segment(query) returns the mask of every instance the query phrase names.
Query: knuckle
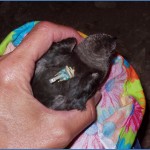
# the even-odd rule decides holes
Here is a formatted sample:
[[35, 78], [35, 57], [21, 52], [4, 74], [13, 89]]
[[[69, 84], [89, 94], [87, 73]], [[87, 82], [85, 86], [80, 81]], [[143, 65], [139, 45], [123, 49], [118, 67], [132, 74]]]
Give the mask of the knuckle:
[[7, 67], [3, 68], [5, 67], [1, 65], [0, 68], [1, 66], [0, 73], [0, 82], [2, 86], [2, 83], [7, 83], [7, 82], [10, 78], [10, 72], [9, 74], [10, 71]]
[[1, 70], [0, 68], [0, 81], [1, 85], [10, 85], [10, 83], [12, 83], [15, 79], [16, 81], [17, 76], [15, 72], [15, 68], [13, 67], [14, 66], [10, 67], [10, 64], [6, 64], [6, 62], [4, 66], [3, 63], [0, 65]]
[[46, 32], [46, 33], [51, 29], [53, 28], [51, 27], [55, 25], [56, 24], [46, 21], [41, 21], [37, 26], [38, 29], [44, 31], [42, 32]]
[[96, 111], [95, 106], [96, 105], [93, 104], [89, 105], [89, 120], [94, 121], [96, 118]]
[[10, 82], [14, 79], [14, 76], [11, 70], [7, 69], [0, 71], [0, 81], [1, 85], [5, 85], [3, 84], [7, 85], [8, 84], [9, 86]]
[[63, 126], [57, 126], [59, 127], [55, 127], [55, 129], [53, 133], [53, 137], [55, 137], [55, 139], [59, 141], [59, 146], [60, 144], [62, 148], [63, 147], [67, 146], [70, 142], [71, 141], [70, 138], [71, 140], [71, 135], [67, 128]]
[[62, 131], [63, 131], [61, 135], [61, 136], [63, 139], [64, 143], [68, 143], [69, 142], [71, 137], [71, 133], [69, 131], [67, 127], [61, 127]]

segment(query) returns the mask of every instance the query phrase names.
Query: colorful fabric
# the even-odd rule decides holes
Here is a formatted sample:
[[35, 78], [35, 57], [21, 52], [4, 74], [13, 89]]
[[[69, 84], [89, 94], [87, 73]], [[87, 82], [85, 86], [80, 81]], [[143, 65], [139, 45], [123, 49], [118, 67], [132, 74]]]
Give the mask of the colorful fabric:
[[[137, 133], [142, 121], [145, 110], [145, 98], [141, 84], [138, 76], [131, 65], [122, 56], [118, 54], [112, 61], [112, 65], [109, 76], [106, 81], [102, 87], [100, 91], [102, 94], [102, 98], [97, 107], [97, 120], [80, 134], [73, 143], [70, 148], [75, 149], [100, 149], [104, 148], [113, 149], [127, 149], [131, 148], [134, 141]], [[21, 42], [24, 38], [32, 29], [38, 22], [33, 21], [26, 24], [15, 30], [10, 33], [0, 45], [0, 54], [2, 55], [11, 51], [15, 49]], [[80, 34], [84, 37], [87, 36], [82, 33]]]
[[20, 27], [9, 33], [7, 37], [4, 39], [0, 45], [0, 55], [3, 55], [4, 54], [7, 47], [10, 42], [11, 44], [12, 42], [13, 46], [17, 47], [22, 41], [24, 38], [32, 29], [38, 22], [39, 21], [33, 21], [28, 23], [27, 23]]

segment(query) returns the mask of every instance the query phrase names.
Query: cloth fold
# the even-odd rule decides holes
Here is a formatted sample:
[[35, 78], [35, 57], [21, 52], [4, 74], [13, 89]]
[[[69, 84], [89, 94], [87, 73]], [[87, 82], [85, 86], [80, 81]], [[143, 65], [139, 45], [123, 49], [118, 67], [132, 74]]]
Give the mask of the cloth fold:
[[[138, 76], [132, 66], [122, 56], [118, 54], [113, 60], [111, 69], [108, 78], [99, 91], [102, 93], [102, 98], [97, 107], [97, 117], [96, 121], [81, 133], [73, 142], [70, 148], [75, 149], [117, 149], [131, 149], [135, 139], [139, 128], [141, 124], [145, 110], [145, 98], [141, 84]], [[34, 27], [39, 21], [33, 21], [28, 23], [14, 30], [4, 39], [0, 45], [0, 55], [3, 55], [12, 51], [21, 43], [24, 38]], [[79, 32], [83, 37], [87, 37], [83, 33]]]

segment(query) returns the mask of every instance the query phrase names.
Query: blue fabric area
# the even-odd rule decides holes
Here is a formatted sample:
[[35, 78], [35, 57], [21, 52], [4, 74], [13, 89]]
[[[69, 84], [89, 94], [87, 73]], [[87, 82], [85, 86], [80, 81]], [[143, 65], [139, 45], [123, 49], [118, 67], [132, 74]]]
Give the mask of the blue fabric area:
[[13, 31], [14, 33], [13, 37], [13, 41], [12, 41], [14, 46], [17, 47], [22, 41], [27, 34], [32, 30], [36, 23], [35, 21], [31, 21], [33, 22], [29, 22], [18, 28]]
[[125, 139], [124, 138], [120, 139], [119, 137], [119, 142], [117, 144], [117, 149], [130, 149], [131, 147], [131, 146], [128, 142], [128, 144], [125, 143]]
[[97, 133], [98, 132], [98, 128], [96, 124], [94, 123], [93, 125], [88, 128], [85, 132], [87, 135], [93, 135]]
[[116, 125], [112, 122], [108, 122], [104, 123], [104, 125], [102, 131], [104, 136], [107, 137], [111, 137], [113, 134], [116, 128]]
[[127, 60], [124, 59], [124, 64], [128, 69], [130, 66], [130, 65]]

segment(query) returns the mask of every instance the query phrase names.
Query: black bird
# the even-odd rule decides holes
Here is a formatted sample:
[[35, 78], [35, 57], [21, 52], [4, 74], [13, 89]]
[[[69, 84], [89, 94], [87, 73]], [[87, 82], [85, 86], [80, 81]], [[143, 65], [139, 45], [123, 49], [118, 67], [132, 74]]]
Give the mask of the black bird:
[[96, 92], [105, 79], [109, 71], [111, 64], [111, 60], [116, 48], [116, 39], [110, 35], [104, 34], [95, 34], [87, 37], [81, 43], [77, 45], [77, 42], [75, 38], [68, 38], [56, 43], [53, 43], [49, 50], [37, 61], [34, 75], [31, 84], [33, 91], [34, 96], [43, 104], [49, 108], [57, 110], [69, 110], [74, 109], [83, 110], [86, 108], [86, 104], [87, 100], [93, 96]]

